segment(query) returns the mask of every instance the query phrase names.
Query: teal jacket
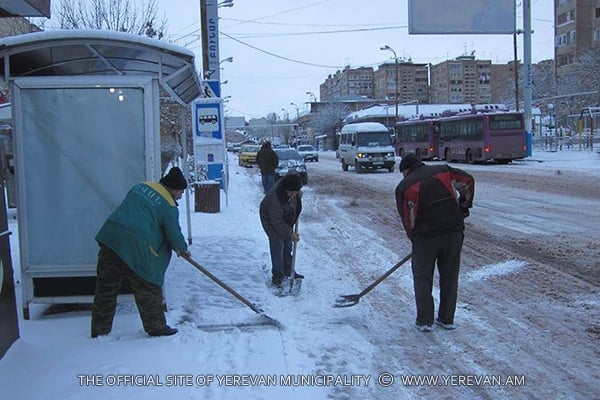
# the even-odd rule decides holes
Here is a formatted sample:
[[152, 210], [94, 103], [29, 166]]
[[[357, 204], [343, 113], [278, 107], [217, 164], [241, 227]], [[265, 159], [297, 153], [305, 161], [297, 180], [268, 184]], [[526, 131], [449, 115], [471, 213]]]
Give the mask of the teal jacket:
[[132, 271], [144, 279], [158, 286], [163, 286], [164, 276], [170, 260], [172, 249], [179, 255], [188, 249], [180, 228], [177, 204], [168, 190], [160, 183], [145, 182], [136, 185], [128, 192], [125, 198], [115, 211], [107, 219], [95, 238], [98, 242], [106, 245], [116, 252]]

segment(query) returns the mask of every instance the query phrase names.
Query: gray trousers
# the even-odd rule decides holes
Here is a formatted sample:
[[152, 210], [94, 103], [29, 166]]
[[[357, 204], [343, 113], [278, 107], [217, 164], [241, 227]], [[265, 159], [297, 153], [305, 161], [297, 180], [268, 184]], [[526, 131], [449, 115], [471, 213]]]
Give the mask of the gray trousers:
[[131, 286], [145, 332], [157, 332], [166, 326], [166, 320], [164, 314], [162, 288], [147, 281], [135, 274], [114, 251], [101, 243], [98, 256], [96, 289], [92, 309], [91, 331], [92, 335], [105, 335], [110, 333], [116, 309], [117, 297], [123, 279], [127, 279]]
[[462, 230], [432, 237], [417, 236], [412, 239], [412, 269], [417, 313], [416, 324], [421, 325], [432, 325], [434, 321], [434, 300], [432, 294], [434, 273], [436, 262], [438, 267], [439, 277], [440, 301], [438, 312], [438, 318], [441, 322], [449, 324], [454, 322], [454, 316], [456, 307], [458, 287], [458, 280], [460, 265], [460, 259], [464, 235]]

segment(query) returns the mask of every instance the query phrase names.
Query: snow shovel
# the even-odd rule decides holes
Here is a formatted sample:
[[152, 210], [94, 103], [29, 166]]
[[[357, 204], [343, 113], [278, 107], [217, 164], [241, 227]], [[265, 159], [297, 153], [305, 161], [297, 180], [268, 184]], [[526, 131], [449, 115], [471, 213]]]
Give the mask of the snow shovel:
[[[302, 278], [296, 278], [295, 267], [296, 256], [297, 248], [297, 241], [293, 241], [292, 255], [291, 270], [289, 279], [287, 276], [283, 281], [282, 286], [281, 295], [283, 296], [287, 294], [296, 295], [298, 294], [301, 288], [302, 282]], [[294, 231], [297, 235], [298, 231], [298, 219], [294, 226]]]
[[207, 276], [214, 282], [227, 291], [253, 311], [268, 320], [268, 324], [276, 326], [279, 328], [284, 328], [279, 322], [263, 313], [263, 310], [258, 307], [253, 303], [252, 303], [234, 290], [219, 279], [203, 267], [190, 257], [185, 255], [181, 256], [201, 272]]
[[380, 283], [384, 280], [410, 259], [413, 253], [410, 253], [402, 259], [384, 274], [372, 283], [359, 294], [347, 295], [340, 295], [336, 301], [334, 307], [350, 307], [355, 305], [359, 302], [361, 297], [362, 297], [368, 293]]

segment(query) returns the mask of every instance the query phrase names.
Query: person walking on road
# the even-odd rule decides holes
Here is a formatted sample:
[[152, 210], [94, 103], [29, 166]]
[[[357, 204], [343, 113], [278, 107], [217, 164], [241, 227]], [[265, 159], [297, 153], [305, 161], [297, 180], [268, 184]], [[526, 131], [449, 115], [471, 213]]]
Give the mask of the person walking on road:
[[264, 140], [260, 150], [257, 154], [256, 161], [261, 173], [262, 182], [264, 194], [265, 194], [271, 189], [275, 182], [275, 170], [278, 166], [279, 162], [277, 154], [273, 149], [269, 140]]
[[[434, 323], [448, 330], [455, 329], [454, 320], [457, 299], [459, 268], [464, 235], [464, 219], [469, 216], [469, 210], [473, 204], [475, 182], [471, 175], [462, 170], [446, 165], [427, 166], [415, 155], [411, 153], [402, 158], [400, 168], [404, 178], [398, 185], [395, 191], [397, 209], [408, 237], [412, 243], [412, 270], [417, 313], [416, 326], [420, 331], [430, 332]], [[434, 301], [432, 295], [434, 273], [436, 262], [439, 274], [440, 302], [437, 317], [434, 322]]]
[[180, 169], [174, 166], [158, 183], [144, 182], [133, 186], [117, 209], [108, 217], [95, 238], [100, 248], [98, 256], [96, 289], [92, 308], [91, 331], [91, 338], [109, 334], [111, 330], [116, 308], [117, 297], [123, 278], [129, 281], [142, 322], [144, 330], [151, 336], [171, 336], [178, 330], [167, 325], [164, 313], [162, 288], [165, 273], [173, 250], [180, 256], [191, 256], [180, 228], [177, 204], [187, 186], [187, 182]]
[[[296, 174], [287, 174], [274, 185], [273, 189], [267, 192], [260, 204], [259, 213], [262, 226], [269, 239], [269, 245], [272, 268], [272, 283], [276, 286], [281, 286], [283, 279], [291, 275], [293, 242], [299, 240], [299, 235], [292, 230], [302, 210], [302, 205], [300, 191], [302, 187], [302, 178]], [[300, 274], [295, 271], [295, 278], [305, 278]]]

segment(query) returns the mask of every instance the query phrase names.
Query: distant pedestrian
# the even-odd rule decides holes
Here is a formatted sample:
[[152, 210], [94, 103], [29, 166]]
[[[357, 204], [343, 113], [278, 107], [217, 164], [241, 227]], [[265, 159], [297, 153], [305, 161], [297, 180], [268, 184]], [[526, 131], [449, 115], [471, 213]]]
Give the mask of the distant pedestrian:
[[257, 154], [256, 161], [261, 173], [262, 182], [264, 194], [268, 192], [274, 184], [275, 180], [275, 170], [278, 166], [279, 160], [276, 152], [272, 148], [270, 140], [264, 140], [260, 150]]
[[176, 201], [180, 199], [187, 186], [187, 182], [180, 169], [174, 166], [158, 183], [146, 182], [136, 184], [127, 194], [123, 201], [104, 223], [96, 237], [100, 248], [98, 256], [96, 289], [92, 308], [91, 337], [110, 334], [116, 309], [117, 298], [123, 279], [127, 280], [131, 287], [144, 329], [151, 336], [167, 336], [175, 334], [178, 330], [168, 326], [164, 315], [162, 287], [165, 273], [173, 250], [179, 255], [190, 255], [179, 224], [179, 214]]
[[454, 318], [457, 299], [459, 268], [464, 235], [464, 220], [468, 215], [473, 203], [474, 191], [474, 178], [464, 171], [445, 165], [427, 166], [415, 155], [411, 153], [401, 158], [400, 169], [404, 177], [396, 189], [396, 203], [405, 231], [412, 244], [412, 268], [416, 306], [416, 328], [424, 332], [431, 331], [434, 320], [434, 301], [432, 295], [434, 273], [436, 262], [439, 273], [440, 301], [437, 317], [435, 323], [445, 329], [455, 329]]
[[[272, 283], [276, 286], [281, 286], [283, 279], [291, 275], [293, 241], [299, 241], [299, 235], [295, 233], [293, 228], [302, 210], [301, 192], [302, 180], [298, 174], [289, 174], [281, 178], [265, 196], [261, 202], [259, 212], [262, 226], [268, 237], [272, 267]], [[295, 278], [304, 278], [301, 274], [295, 272]]]

